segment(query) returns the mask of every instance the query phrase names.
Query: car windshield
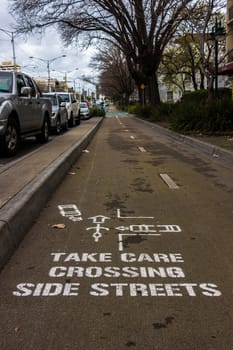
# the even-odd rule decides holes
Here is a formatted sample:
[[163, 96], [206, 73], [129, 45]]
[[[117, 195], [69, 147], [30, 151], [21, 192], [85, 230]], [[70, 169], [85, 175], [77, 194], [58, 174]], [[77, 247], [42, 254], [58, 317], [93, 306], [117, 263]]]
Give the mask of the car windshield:
[[61, 98], [62, 102], [69, 102], [69, 98], [68, 94], [59, 94], [60, 98]]
[[13, 92], [12, 91], [12, 74], [9, 72], [0, 72], [0, 92], [7, 93]]

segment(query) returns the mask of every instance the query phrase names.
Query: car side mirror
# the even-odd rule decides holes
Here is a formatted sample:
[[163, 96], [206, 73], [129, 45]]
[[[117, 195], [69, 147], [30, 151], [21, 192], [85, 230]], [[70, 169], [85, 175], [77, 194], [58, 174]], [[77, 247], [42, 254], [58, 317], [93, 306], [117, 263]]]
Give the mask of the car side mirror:
[[21, 96], [30, 97], [31, 95], [31, 91], [32, 91], [31, 87], [22, 87], [20, 92], [21, 94]]

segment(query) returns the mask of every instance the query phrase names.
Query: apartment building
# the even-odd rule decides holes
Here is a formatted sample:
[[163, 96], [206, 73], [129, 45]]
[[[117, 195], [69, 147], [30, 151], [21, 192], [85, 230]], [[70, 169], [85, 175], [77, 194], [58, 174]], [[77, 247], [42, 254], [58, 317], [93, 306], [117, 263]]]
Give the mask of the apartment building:
[[10, 70], [17, 71], [17, 72], [21, 71], [21, 66], [17, 64], [15, 65], [10, 61], [4, 61], [0, 63], [0, 70]]
[[233, 0], [227, 0], [227, 4], [226, 23], [226, 52], [227, 54], [226, 58], [225, 63], [223, 66], [219, 67], [219, 74], [233, 76]]

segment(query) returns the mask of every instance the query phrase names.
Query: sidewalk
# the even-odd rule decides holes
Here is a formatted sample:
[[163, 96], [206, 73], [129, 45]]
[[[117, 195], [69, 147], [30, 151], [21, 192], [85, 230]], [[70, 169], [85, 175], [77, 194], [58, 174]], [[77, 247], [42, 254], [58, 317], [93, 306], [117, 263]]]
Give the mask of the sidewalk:
[[91, 118], [80, 125], [57, 137], [42, 147], [16, 162], [12, 166], [0, 168], [0, 186], [1, 190], [0, 203], [0, 269], [18, 245], [47, 201], [47, 200], [59, 184], [74, 162], [75, 162], [91, 140], [104, 118]]
[[152, 122], [147, 121], [136, 117], [138, 121], [143, 123], [148, 124], [157, 130], [162, 134], [180, 143], [182, 143], [196, 150], [196, 151], [206, 155], [210, 158], [213, 158], [221, 164], [233, 170], [233, 149], [225, 149], [224, 147], [220, 147], [216, 139], [215, 140], [208, 138], [204, 138], [200, 137], [200, 138], [188, 136], [169, 130], [169, 129]]

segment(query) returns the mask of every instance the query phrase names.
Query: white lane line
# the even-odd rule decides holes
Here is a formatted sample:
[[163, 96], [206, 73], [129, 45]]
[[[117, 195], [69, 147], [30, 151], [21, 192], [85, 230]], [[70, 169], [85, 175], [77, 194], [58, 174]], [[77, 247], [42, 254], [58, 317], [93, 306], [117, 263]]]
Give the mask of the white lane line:
[[145, 148], [143, 147], [138, 147], [138, 149], [142, 152], [146, 152]]
[[135, 137], [131, 135], [130, 138], [134, 140], [135, 138]]
[[160, 174], [160, 176], [163, 180], [168, 186], [171, 189], [178, 189], [179, 187], [171, 178], [168, 174]]
[[122, 123], [117, 115], [115, 115], [115, 117], [121, 126], [124, 126], [124, 124]]

